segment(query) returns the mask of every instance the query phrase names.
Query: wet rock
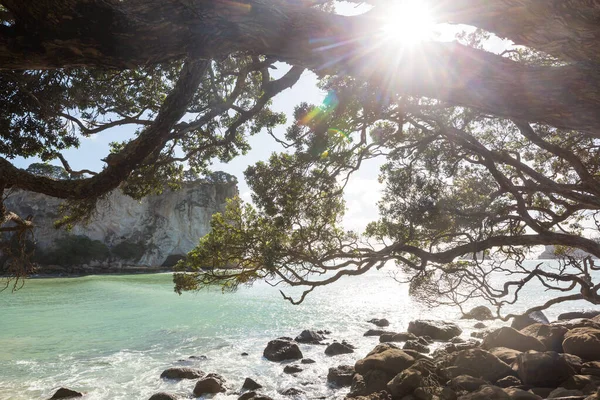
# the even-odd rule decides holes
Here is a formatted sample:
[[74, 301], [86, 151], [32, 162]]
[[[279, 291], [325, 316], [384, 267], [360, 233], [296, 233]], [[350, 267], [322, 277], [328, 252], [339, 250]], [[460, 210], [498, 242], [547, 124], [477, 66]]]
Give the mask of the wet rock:
[[460, 335], [463, 331], [456, 324], [449, 322], [433, 320], [418, 320], [410, 322], [407, 331], [417, 336], [429, 336], [434, 340], [449, 340], [456, 336]]
[[558, 316], [557, 320], [568, 320], [584, 318], [587, 319], [592, 319], [597, 316], [600, 315], [600, 311], [596, 310], [588, 310], [586, 311], [578, 311], [563, 313]]
[[524, 390], [519, 388], [505, 388], [507, 389], [503, 389], [510, 397], [511, 399], [516, 400], [542, 400], [542, 397], [539, 396], [535, 394]]
[[533, 324], [522, 329], [521, 333], [538, 339], [545, 347], [547, 351], [563, 352], [562, 342], [563, 342], [565, 335], [568, 331], [568, 329], [562, 326], [543, 324]]
[[556, 326], [561, 326], [569, 330], [572, 330], [577, 328], [586, 327], [597, 329], [600, 329], [600, 323], [598, 316], [593, 319], [578, 319], [568, 320], [556, 321], [550, 324]]
[[382, 334], [380, 337], [380, 341], [381, 343], [390, 342], [402, 342], [410, 340], [417, 340], [417, 336], [411, 333], [406, 332], [402, 332], [400, 333], [390, 333]]
[[423, 337], [419, 337], [417, 340], [419, 344], [420, 343], [425, 346], [427, 346], [431, 343], [429, 342]]
[[245, 390], [249, 390], [251, 391], [259, 389], [263, 387], [263, 386], [258, 383], [254, 380], [250, 378], [246, 378], [242, 386], [242, 389]]
[[273, 399], [267, 396], [259, 394], [254, 391], [250, 391], [243, 394], [239, 397], [238, 396], [238, 400], [273, 400]]
[[519, 354], [523, 353], [516, 350], [503, 347], [495, 347], [497, 348], [492, 348], [487, 351], [494, 355], [507, 364], [510, 365], [515, 362]]
[[289, 374], [298, 373], [304, 370], [297, 365], [287, 365], [286, 367], [285, 365], [283, 372]]
[[50, 400], [57, 399], [67, 399], [72, 398], [83, 397], [83, 394], [79, 392], [66, 388], [61, 387], [56, 391], [50, 399]]
[[573, 390], [580, 390], [584, 391], [584, 394], [589, 394], [591, 389], [595, 390], [600, 384], [600, 378], [595, 376], [583, 375], [573, 375], [563, 382], [560, 386], [566, 389]]
[[484, 385], [489, 385], [489, 382], [485, 380], [467, 375], [461, 375], [454, 378], [450, 381], [450, 387], [456, 391], [463, 391], [473, 392], [477, 390]]
[[583, 375], [588, 375], [599, 376], [600, 378], [600, 362], [598, 361], [593, 361], [589, 362], [583, 363], [579, 371], [576, 372], [580, 373], [579, 372]]
[[315, 360], [307, 358], [303, 359], [301, 361], [302, 364], [310, 364], [315, 363]]
[[573, 354], [587, 360], [600, 360], [600, 329], [586, 327], [572, 329], [564, 335], [565, 337], [562, 345], [565, 353]]
[[189, 356], [188, 359], [195, 360], [207, 360], [208, 358], [207, 356], [203, 355], [198, 356], [192, 355], [193, 356]]
[[485, 323], [479, 322], [473, 325], [475, 326], [472, 326], [476, 329], [482, 329], [487, 328], [487, 325], [483, 324]]
[[340, 342], [334, 342], [327, 346], [325, 350], [325, 354], [329, 356], [352, 353], [354, 352], [354, 346], [350, 344], [345, 341]]
[[387, 384], [387, 391], [395, 398], [401, 398], [404, 396], [408, 395], [421, 385], [422, 381], [422, 376], [421, 372], [411, 369], [407, 369], [398, 374], [391, 380]]
[[583, 396], [583, 392], [582, 392], [578, 390], [570, 390], [560, 387], [555, 389], [546, 397], [549, 399], [561, 398], [575, 396]]
[[383, 391], [387, 391], [387, 383], [392, 379], [394, 375], [382, 370], [374, 369], [368, 371], [364, 376], [360, 374], [354, 374], [349, 397], [366, 396]]
[[559, 383], [564, 381], [574, 375], [574, 370], [562, 355], [555, 352], [529, 352], [522, 353], [518, 356], [515, 364], [518, 376], [522, 382], [526, 385], [542, 387], [556, 387]]
[[396, 333], [394, 332], [385, 330], [377, 329], [370, 329], [366, 332], [365, 332], [363, 336], [380, 336], [384, 334], [394, 335]]
[[148, 399], [151, 400], [179, 400], [179, 397], [175, 395], [164, 392], [160, 392], [153, 395]]
[[449, 364], [450, 365], [468, 370], [475, 371], [475, 375], [469, 375], [482, 378], [490, 382], [495, 382], [500, 379], [509, 375], [513, 375], [512, 369], [505, 363], [492, 354], [482, 349], [475, 348], [473, 349], [460, 351], [450, 355]]
[[510, 396], [501, 388], [491, 385], [484, 385], [474, 392], [463, 396], [458, 397], [458, 400], [511, 400]]
[[503, 388], [518, 386], [522, 385], [522, 383], [520, 379], [514, 376], [508, 376], [503, 378], [496, 381], [496, 386]]
[[531, 350], [540, 351], [545, 351], [546, 347], [541, 342], [535, 338], [524, 334], [510, 327], [502, 327], [490, 333], [483, 339], [482, 346], [485, 349], [489, 349], [497, 347], [503, 347], [520, 351], [527, 351]]
[[375, 325], [379, 327], [384, 327], [389, 326], [389, 322], [387, 319], [383, 318], [379, 319], [375, 318], [368, 321], [369, 323], [373, 323]]
[[217, 374], [212, 373], [207, 375], [203, 378], [197, 381], [193, 391], [193, 394], [197, 397], [207, 394], [214, 394], [222, 392], [225, 392], [225, 386], [224, 388], [225, 381], [223, 377]]
[[371, 370], [381, 370], [392, 374], [392, 377], [410, 367], [415, 361], [415, 359], [402, 350], [388, 345], [377, 345], [366, 357], [357, 361], [355, 365], [355, 371], [362, 375]]
[[487, 331], [479, 331], [477, 332], [471, 332], [470, 336], [473, 338], [483, 339], [491, 332]]
[[327, 377], [327, 381], [331, 384], [341, 387], [347, 386], [351, 386], [353, 377], [355, 372], [353, 366], [347, 365], [339, 365], [341, 366], [329, 368]]
[[292, 359], [299, 359], [303, 358], [302, 352], [300, 350], [297, 344], [287, 338], [279, 338], [269, 342], [263, 353], [264, 357], [269, 360], [275, 362]]
[[310, 330], [303, 330], [295, 339], [295, 341], [299, 343], [312, 344], [320, 344], [321, 341], [325, 339], [326, 338], [322, 335], [314, 331]]
[[176, 367], [174, 368], [170, 368], [163, 371], [160, 376], [161, 378], [166, 379], [180, 380], [185, 379], [195, 379], [203, 377], [205, 373], [199, 369], [182, 367]]
[[289, 388], [281, 392], [280, 393], [285, 396], [294, 397], [304, 394], [304, 391], [296, 388], [291, 387], [293, 388]]
[[473, 319], [481, 321], [486, 320], [493, 320], [494, 318], [492, 311], [487, 307], [482, 305], [475, 307], [461, 317], [461, 319]]
[[406, 350], [414, 350], [420, 353], [424, 353], [426, 354], [430, 352], [430, 350], [428, 347], [417, 341], [411, 340], [409, 340], [404, 344], [403, 349]]
[[536, 311], [528, 314], [518, 316], [513, 318], [511, 325], [511, 327], [517, 330], [520, 330], [528, 326], [536, 323], [549, 324], [549, 321], [545, 315], [540, 311]]

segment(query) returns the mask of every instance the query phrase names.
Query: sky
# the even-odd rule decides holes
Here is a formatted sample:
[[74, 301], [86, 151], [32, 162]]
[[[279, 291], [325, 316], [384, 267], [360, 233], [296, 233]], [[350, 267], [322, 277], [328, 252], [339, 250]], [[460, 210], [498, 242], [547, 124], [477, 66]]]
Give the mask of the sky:
[[[359, 171], [354, 174], [346, 187], [345, 196], [347, 210], [343, 222], [344, 227], [361, 233], [368, 222], [376, 220], [378, 215], [377, 202], [381, 195], [382, 186], [377, 180], [382, 160], [371, 160], [364, 163]], [[62, 153], [74, 170], [87, 169], [101, 171], [105, 163], [100, 160], [108, 155], [110, 142], [127, 140], [133, 136], [134, 127], [118, 127], [89, 138], [82, 138], [80, 148], [67, 150]], [[263, 132], [248, 139], [252, 149], [245, 155], [238, 157], [227, 164], [215, 163], [212, 169], [226, 172], [237, 177], [240, 196], [245, 201], [250, 201], [250, 191], [243, 177], [243, 171], [250, 165], [263, 160], [267, 160], [271, 153], [283, 149], [267, 134]], [[291, 88], [277, 95], [273, 100], [273, 109], [291, 116], [295, 106], [302, 102], [320, 105], [327, 94], [316, 87], [317, 77], [311, 72], [305, 72], [297, 83]], [[449, 41], [453, 39], [456, 33], [466, 27], [437, 26], [437, 40]], [[337, 13], [349, 15], [364, 12], [366, 8], [342, 3], [337, 9]], [[18, 159], [14, 162], [17, 167], [24, 168], [34, 162], [40, 161], [31, 157], [30, 159]], [[275, 129], [274, 133], [282, 138], [286, 128], [294, 119], [288, 116], [288, 123]], [[490, 42], [490, 47], [497, 51], [507, 46], [498, 40]], [[277, 70], [273, 73], [274, 77], [285, 72], [287, 68], [285, 65], [279, 65]]]

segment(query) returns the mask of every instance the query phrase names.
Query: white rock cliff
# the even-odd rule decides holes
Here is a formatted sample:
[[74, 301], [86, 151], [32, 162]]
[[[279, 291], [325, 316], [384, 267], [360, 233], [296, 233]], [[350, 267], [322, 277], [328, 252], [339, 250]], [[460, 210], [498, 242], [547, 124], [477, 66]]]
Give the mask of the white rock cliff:
[[199, 181], [185, 184], [179, 191], [166, 191], [161, 195], [149, 196], [139, 201], [126, 196], [119, 190], [112, 191], [107, 198], [99, 203], [96, 215], [89, 224], [75, 226], [69, 233], [62, 229], [54, 229], [53, 224], [58, 218], [58, 207], [62, 201], [41, 194], [15, 190], [5, 201], [6, 207], [24, 217], [33, 215], [35, 226], [34, 233], [36, 245], [42, 249], [52, 248], [56, 240], [67, 235], [83, 235], [102, 242], [110, 248], [124, 242], [141, 244], [145, 250], [141, 258], [128, 264], [148, 266], [160, 266], [171, 256], [183, 256], [198, 244], [198, 240], [210, 231], [210, 219], [213, 214], [224, 210], [226, 199], [237, 195], [237, 185], [233, 183], [208, 184]]

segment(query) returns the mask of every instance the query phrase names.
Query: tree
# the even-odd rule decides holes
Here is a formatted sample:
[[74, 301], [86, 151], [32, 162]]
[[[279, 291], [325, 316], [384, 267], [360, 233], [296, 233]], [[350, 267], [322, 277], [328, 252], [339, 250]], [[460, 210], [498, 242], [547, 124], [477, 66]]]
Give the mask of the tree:
[[[373, 10], [353, 18], [335, 15], [326, 1], [248, 0], [224, 3], [202, 0], [180, 2], [71, 0], [29, 2], [2, 0], [0, 42], [1, 97], [0, 190], [25, 189], [69, 200], [70, 209], [62, 225], [88, 217], [98, 198], [120, 185], [135, 198], [164, 188], [166, 182], [176, 187], [183, 178], [183, 161], [196, 172], [206, 171], [213, 157], [226, 161], [247, 150], [246, 136], [282, 123], [284, 118], [267, 108], [273, 96], [295, 83], [306, 67], [320, 75], [335, 107], [323, 107], [309, 120], [310, 106], [301, 104], [284, 144], [296, 150], [293, 154], [281, 154], [248, 170], [247, 177], [255, 192], [256, 211], [240, 205], [215, 224], [214, 233], [196, 253], [199, 259], [221, 255], [234, 263], [260, 259], [262, 265], [237, 282], [283, 271], [292, 285], [313, 272], [334, 271], [338, 274], [359, 274], [388, 260], [397, 260], [417, 272], [414, 281], [424, 286], [440, 273], [449, 281], [475, 270], [450, 264], [460, 254], [500, 247], [518, 255], [517, 245], [552, 244], [580, 247], [597, 256], [599, 251], [569, 223], [596, 211], [596, 142], [600, 125], [597, 23], [600, 6], [590, 1], [503, 1], [465, 0], [435, 2], [437, 21], [469, 24], [513, 41], [525, 49], [500, 55], [489, 53], [472, 43], [423, 43], [409, 52], [381, 36], [379, 27], [393, 1], [371, 0]], [[340, 229], [342, 180], [369, 158], [388, 155], [383, 177], [388, 186], [382, 206], [382, 219], [370, 227], [367, 233], [383, 247], [361, 246], [362, 237]], [[80, 135], [94, 135], [123, 124], [139, 129], [131, 142], [115, 144], [103, 171], [73, 171], [60, 151], [77, 145]], [[41, 157], [44, 161], [59, 160], [68, 174], [86, 177], [78, 180], [55, 180], [15, 168], [8, 160], [18, 155]], [[597, 289], [585, 275], [594, 265], [585, 264], [580, 280], [564, 273], [546, 277], [574, 282], [582, 297], [594, 302]], [[1, 206], [0, 231], [25, 231], [33, 224]], [[271, 80], [270, 69], [277, 60], [293, 65], [280, 79]], [[493, 195], [489, 202], [468, 197], [469, 190], [481, 186], [478, 192]], [[242, 238], [255, 253], [250, 258], [242, 249]], [[222, 250], [222, 237], [239, 246]], [[329, 134], [331, 128], [347, 134]]]
[[[397, 278], [409, 283], [411, 293], [429, 305], [450, 304], [462, 306], [473, 301], [486, 302], [496, 309], [498, 317], [505, 320], [513, 316], [503, 310], [518, 301], [523, 288], [535, 281], [559, 294], [545, 303], [533, 306], [529, 311], [542, 310], [561, 302], [579, 300], [600, 304], [599, 285], [594, 258], [600, 258], [599, 240], [584, 233], [585, 225], [597, 233], [599, 226], [600, 143], [595, 136], [583, 131], [566, 130], [522, 120], [501, 118], [439, 101], [398, 95], [382, 100], [379, 88], [364, 80], [335, 76], [322, 81], [323, 88], [335, 94], [334, 107], [300, 105], [284, 140], [293, 153], [273, 155], [270, 160], [248, 168], [245, 174], [252, 191], [255, 206], [233, 199], [224, 214], [213, 216], [212, 230], [178, 267], [182, 269], [209, 267], [194, 274], [175, 274], [176, 291], [196, 290], [216, 282], [231, 290], [261, 278], [305, 289], [299, 298], [284, 297], [294, 303], [302, 302], [310, 291], [349, 275], [359, 275], [393, 261], [401, 268]], [[344, 230], [340, 223], [344, 212], [343, 189], [348, 179], [366, 159], [384, 158], [380, 180], [385, 184], [378, 220], [370, 223], [363, 235]], [[555, 245], [558, 264], [527, 263], [532, 246]], [[531, 62], [552, 62], [526, 50], [510, 55]], [[477, 32], [468, 40], [480, 43], [481, 37]], [[588, 255], [576, 256], [574, 249], [584, 250]], [[486, 262], [476, 254], [486, 253]]]

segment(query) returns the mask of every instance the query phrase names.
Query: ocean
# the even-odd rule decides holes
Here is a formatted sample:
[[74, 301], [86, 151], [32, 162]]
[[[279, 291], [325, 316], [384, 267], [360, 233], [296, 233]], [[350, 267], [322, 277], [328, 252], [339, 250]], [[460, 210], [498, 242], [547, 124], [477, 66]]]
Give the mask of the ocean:
[[[216, 396], [221, 399], [236, 399], [246, 376], [254, 379], [264, 386], [261, 392], [274, 398], [284, 398], [280, 392], [291, 387], [303, 390], [308, 398], [342, 398], [348, 390], [328, 387], [326, 378], [329, 367], [354, 363], [378, 343], [378, 337], [363, 337], [364, 332], [375, 326], [367, 322], [370, 318], [387, 318], [390, 322], [389, 330], [404, 332], [412, 319], [425, 318], [457, 321], [464, 331], [462, 336], [467, 339], [476, 320], [459, 320], [460, 310], [449, 307], [428, 309], [408, 295], [408, 288], [390, 278], [390, 269], [384, 269], [356, 277], [348, 277], [328, 286], [315, 289], [301, 305], [295, 306], [284, 300], [276, 287], [260, 282], [232, 293], [221, 293], [219, 288], [180, 296], [174, 293], [171, 274], [137, 275], [111, 275], [68, 278], [29, 279], [21, 290], [12, 293], [8, 289], [0, 294], [0, 400], [47, 399], [61, 386], [86, 393], [85, 400], [147, 399], [155, 392], [166, 391], [190, 398], [194, 383], [191, 379], [178, 382], [162, 380], [159, 374], [168, 367], [187, 366], [221, 374], [227, 381], [229, 392]], [[283, 374], [284, 365], [264, 360], [262, 353], [268, 341], [281, 336], [295, 337], [304, 329], [329, 330], [328, 340], [346, 340], [356, 346], [355, 353], [330, 357], [324, 354], [325, 345], [300, 345], [305, 358], [312, 358], [317, 363], [301, 365], [304, 370], [296, 375]], [[526, 309], [553, 295], [538, 287], [524, 292], [517, 308]], [[590, 307], [584, 303], [574, 302], [556, 306], [545, 312], [551, 320], [562, 312]], [[289, 288], [281, 288], [287, 293], [299, 293]], [[489, 326], [501, 326], [496, 320]]]

